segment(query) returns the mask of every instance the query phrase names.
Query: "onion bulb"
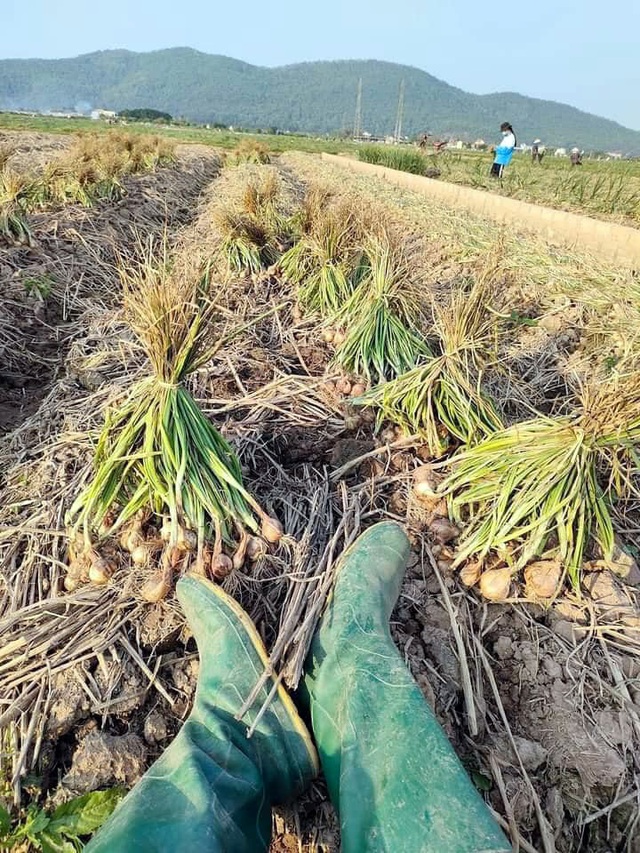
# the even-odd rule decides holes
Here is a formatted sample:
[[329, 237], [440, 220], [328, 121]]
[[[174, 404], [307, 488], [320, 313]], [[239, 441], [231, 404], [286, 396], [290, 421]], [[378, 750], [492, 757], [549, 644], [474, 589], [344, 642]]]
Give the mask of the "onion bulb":
[[436, 491], [438, 483], [432, 468], [428, 465], [424, 465], [415, 469], [413, 477], [413, 488], [416, 495], [420, 497], [432, 498], [436, 496]]
[[96, 584], [101, 585], [107, 584], [113, 572], [113, 567], [97, 552], [93, 551], [90, 555], [89, 580]]
[[140, 593], [143, 599], [151, 603], [155, 603], [165, 598], [168, 593], [170, 588], [170, 584], [167, 572], [163, 570], [155, 573], [142, 587]]
[[266, 554], [266, 546], [264, 541], [258, 536], [250, 536], [247, 543], [246, 552], [248, 559], [253, 562], [258, 560]]
[[145, 539], [142, 529], [142, 525], [138, 520], [134, 520], [131, 524], [125, 527], [122, 531], [120, 538], [120, 544], [124, 550], [131, 552], [144, 543]]
[[237, 570], [243, 567], [247, 551], [248, 537], [245, 531], [243, 529], [241, 536], [241, 538], [236, 550], [233, 555], [232, 560], [233, 568]]
[[143, 566], [149, 563], [151, 558], [151, 550], [147, 544], [143, 544], [136, 547], [131, 553], [131, 559], [134, 565], [139, 566]]
[[343, 395], [349, 395], [352, 387], [351, 383], [347, 378], [341, 378], [336, 381], [336, 392]]
[[511, 570], [508, 568], [500, 568], [496, 569], [491, 569], [483, 572], [480, 578], [480, 590], [483, 596], [492, 601], [503, 601], [508, 598], [511, 584]]
[[352, 397], [359, 397], [363, 395], [366, 391], [366, 387], [363, 383], [355, 382], [351, 388], [350, 393]]
[[212, 558], [211, 565], [211, 573], [216, 580], [222, 580], [228, 576], [233, 570], [233, 562], [225, 553], [219, 553]]
[[482, 566], [481, 562], [476, 560], [465, 564], [460, 571], [460, 579], [463, 584], [468, 587], [474, 586], [480, 579], [482, 572]]
[[345, 339], [345, 334], [339, 330], [335, 330], [333, 338], [333, 344], [337, 347], [343, 343]]
[[197, 547], [197, 535], [195, 531], [179, 526], [176, 546], [183, 551], [195, 551]]
[[262, 518], [261, 525], [261, 535], [268, 543], [277, 543], [282, 538], [284, 531], [282, 524], [275, 518], [264, 515]]
[[332, 343], [334, 340], [335, 334], [333, 330], [329, 329], [324, 329], [321, 334], [322, 340], [327, 343]]

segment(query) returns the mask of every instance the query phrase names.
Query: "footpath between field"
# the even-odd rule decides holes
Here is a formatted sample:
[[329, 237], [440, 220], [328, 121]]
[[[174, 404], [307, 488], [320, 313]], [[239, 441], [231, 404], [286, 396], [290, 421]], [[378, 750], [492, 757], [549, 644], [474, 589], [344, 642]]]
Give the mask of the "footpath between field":
[[460, 185], [445, 182], [359, 161], [349, 157], [323, 153], [322, 158], [343, 168], [356, 172], [377, 176], [398, 185], [451, 205], [515, 227], [516, 229], [535, 233], [554, 244], [587, 251], [604, 259], [635, 268], [640, 267], [640, 230], [630, 227], [602, 221], [583, 215], [566, 212], [543, 206], [516, 200]]

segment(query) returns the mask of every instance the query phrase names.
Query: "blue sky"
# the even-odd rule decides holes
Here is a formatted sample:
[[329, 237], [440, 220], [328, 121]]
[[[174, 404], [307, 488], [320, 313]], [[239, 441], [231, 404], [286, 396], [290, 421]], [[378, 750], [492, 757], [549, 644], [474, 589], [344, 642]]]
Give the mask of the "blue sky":
[[189, 46], [209, 53], [222, 54], [260, 65], [271, 66], [318, 59], [379, 59], [414, 65], [460, 88], [477, 93], [516, 91], [526, 95], [565, 102], [640, 130], [640, 0], [618, 0], [610, 6], [594, 0], [514, 0], [490, 3], [467, 0], [290, 0], [240, 0], [109, 0], [4, 0], [0, 17], [0, 58], [65, 57], [112, 47], [143, 51], [175, 46]]

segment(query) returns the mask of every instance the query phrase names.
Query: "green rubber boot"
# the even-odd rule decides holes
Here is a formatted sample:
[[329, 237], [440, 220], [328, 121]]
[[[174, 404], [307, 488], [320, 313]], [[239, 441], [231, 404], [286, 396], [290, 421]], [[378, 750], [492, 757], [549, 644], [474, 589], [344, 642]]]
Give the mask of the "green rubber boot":
[[311, 739], [290, 698], [281, 686], [250, 739], [245, 735], [274, 682], [269, 681], [242, 722], [234, 719], [262, 672], [268, 657], [255, 627], [243, 609], [218, 586], [191, 574], [178, 581], [177, 593], [195, 637], [200, 655], [200, 672], [193, 710], [174, 741], [131, 791], [85, 849], [91, 853], [143, 853], [175, 851], [179, 853], [205, 853], [223, 851], [231, 853], [258, 853], [267, 849], [271, 839], [271, 805], [287, 801], [305, 788], [318, 772], [318, 760]]
[[388, 621], [398, 597], [409, 551], [408, 539], [400, 526], [386, 521], [367, 530], [341, 558], [333, 591], [307, 657], [304, 689], [310, 708], [314, 735], [332, 801], [339, 814], [343, 853], [385, 852], [396, 853], [473, 853], [512, 850], [463, 768], [392, 641]]

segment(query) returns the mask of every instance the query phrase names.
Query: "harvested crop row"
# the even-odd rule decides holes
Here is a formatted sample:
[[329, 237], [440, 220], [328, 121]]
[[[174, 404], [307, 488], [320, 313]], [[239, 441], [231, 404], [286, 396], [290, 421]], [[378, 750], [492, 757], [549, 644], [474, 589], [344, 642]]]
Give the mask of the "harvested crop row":
[[[616, 546], [610, 509], [622, 499], [636, 498], [634, 445], [637, 441], [635, 402], [631, 390], [638, 381], [636, 351], [628, 346], [626, 356], [607, 368], [592, 365], [593, 353], [583, 353], [583, 361], [564, 365], [567, 385], [582, 385], [592, 403], [588, 425], [598, 424], [598, 434], [581, 426], [585, 417], [578, 413], [555, 420], [546, 418], [523, 422], [523, 401], [528, 383], [519, 381], [519, 396], [500, 401], [503, 412], [511, 410], [511, 426], [503, 428], [488, 388], [482, 389], [482, 370], [487, 366], [497, 378], [504, 375], [503, 389], [514, 385], [508, 362], [498, 364], [499, 335], [509, 318], [518, 319], [517, 287], [511, 281], [497, 299], [509, 247], [501, 237], [496, 263], [478, 272], [483, 259], [480, 249], [474, 262], [476, 283], [469, 292], [453, 278], [448, 309], [443, 310], [442, 302], [434, 301], [435, 328], [423, 328], [428, 353], [435, 350], [431, 335], [438, 333], [437, 357], [416, 354], [413, 361], [390, 382], [381, 374], [382, 383], [363, 397], [361, 403], [379, 409], [379, 417], [399, 424], [410, 434], [423, 435], [432, 454], [439, 458], [447, 450], [460, 451], [444, 464], [453, 468], [440, 493], [449, 496], [450, 512], [463, 529], [456, 565], [470, 559], [500, 558], [513, 574], [530, 560], [557, 552], [562, 557], [574, 587], [579, 588], [581, 567], [585, 555], [599, 552], [610, 562]], [[471, 244], [476, 229], [467, 227], [464, 237], [449, 248], [450, 255], [460, 257], [462, 243]], [[546, 430], [559, 438], [556, 454], [542, 438]], [[629, 405], [617, 407], [615, 422], [605, 400], [625, 400]], [[523, 436], [531, 423], [531, 458], [527, 458]], [[350, 364], [351, 372], [370, 377], [356, 362]], [[571, 412], [572, 401], [568, 395], [557, 404]], [[577, 432], [572, 432], [564, 422], [576, 418]], [[587, 364], [597, 377], [586, 384]], [[614, 492], [607, 470], [616, 470]], [[496, 452], [492, 462], [488, 460], [493, 446]], [[512, 340], [518, 335], [512, 327], [509, 333]], [[433, 226], [438, 213], [431, 212]], [[340, 363], [340, 346], [335, 359]]]
[[32, 239], [28, 214], [47, 207], [74, 204], [90, 206], [100, 199], [114, 201], [123, 197], [125, 190], [122, 180], [125, 176], [154, 171], [158, 166], [173, 163], [175, 146], [166, 140], [156, 137], [111, 132], [108, 136], [89, 134], [79, 136], [74, 145], [35, 174], [16, 171], [9, 163], [9, 156], [0, 157], [0, 237], [9, 242], [30, 244]]
[[[355, 408], [351, 392], [365, 393], [361, 376], [339, 376], [335, 360], [342, 343], [330, 310], [325, 317], [298, 303], [300, 291], [282, 276], [279, 266], [288, 247], [283, 241], [274, 264], [235, 272], [228, 267], [216, 215], [221, 205], [243, 206], [248, 182], [253, 199], [273, 167], [226, 169], [194, 225], [172, 246], [169, 281], [183, 259], [198, 274], [207, 269], [216, 294], [214, 331], [226, 345], [182, 380], [182, 390], [190, 394], [201, 415], [231, 444], [241, 466], [243, 484], [261, 506], [280, 519], [287, 534], [255, 561], [233, 571], [221, 582], [252, 615], [271, 648], [273, 664], [292, 685], [299, 676], [306, 637], [301, 625], [310, 623], [331, 583], [331, 559], [367, 524], [381, 516], [406, 517], [415, 544], [393, 629], [409, 663], [461, 753], [469, 758], [486, 788], [493, 774], [485, 757], [505, 732], [483, 665], [493, 667], [504, 698], [511, 693], [530, 709], [532, 695], [547, 717], [517, 731], [535, 738], [535, 724], [543, 731], [550, 770], [543, 783], [533, 778], [546, 814], [545, 785], [575, 789], [577, 777], [554, 745], [556, 697], [528, 678], [529, 669], [506, 673], [499, 644], [514, 626], [486, 624], [484, 603], [455, 587], [450, 572], [458, 529], [443, 517], [439, 472], [423, 462], [432, 457], [422, 435], [403, 443], [391, 426], [372, 436], [370, 408]], [[193, 695], [194, 676], [185, 677], [192, 655], [178, 639], [184, 623], [171, 595], [152, 605], [141, 600], [141, 591], [163, 560], [159, 551], [148, 565], [136, 565], [112, 535], [120, 560], [108, 584], [83, 586], [61, 596], [69, 556], [63, 522], [64, 514], [95, 476], [94, 455], [106, 410], [122, 411], [138, 381], [158, 385], [150, 360], [119, 309], [106, 315], [98, 310], [85, 336], [75, 342], [67, 362], [74, 373], [97, 390], [88, 393], [67, 377], [60, 381], [37, 415], [5, 445], [4, 463], [10, 475], [2, 501], [12, 532], [1, 539], [2, 570], [14, 608], [0, 624], [9, 649], [26, 642], [21, 664], [0, 652], [13, 712], [23, 715], [14, 729], [22, 765], [30, 769], [34, 752], [29, 721], [50, 718], [69, 682], [65, 678], [81, 660], [82, 695], [96, 697], [78, 718], [142, 734], [142, 719], [161, 714], [173, 735]], [[511, 317], [510, 305], [518, 289], [502, 277], [500, 250], [457, 269], [444, 257], [450, 273], [437, 280], [434, 264], [421, 266], [418, 248], [436, 237], [435, 225], [427, 240], [403, 227], [411, 284], [433, 280], [433, 288], [411, 288], [421, 313], [410, 317], [435, 359], [448, 354], [450, 375], [461, 387], [441, 411], [457, 412], [456, 402], [469, 379], [489, 397], [493, 386], [481, 386], [505, 332], [515, 337], [532, 328]], [[556, 672], [554, 684], [567, 693], [578, 679], [590, 714], [610, 700], [616, 682], [599, 667], [596, 680], [589, 666], [554, 639], [544, 635], [545, 662], [567, 667], [567, 682]], [[306, 232], [300, 185], [284, 168], [279, 171], [277, 211], [295, 224], [288, 239], [301, 240]], [[443, 604], [447, 602], [471, 669], [467, 673], [489, 710], [460, 692], [461, 672]], [[607, 775], [624, 791], [628, 779], [625, 746], [606, 754], [618, 770]], [[424, 420], [441, 429], [446, 452], [463, 441], [436, 411]], [[536, 846], [539, 836], [533, 809], [514, 818], [522, 835]], [[532, 647], [541, 633], [542, 610], [522, 625], [522, 634]], [[527, 780], [505, 759], [500, 772], [510, 791]], [[160, 523], [163, 506], [159, 515], [141, 522], [144, 542]], [[413, 472], [424, 470], [419, 507], [412, 488]], [[51, 704], [38, 705], [38, 690], [53, 686]], [[134, 541], [141, 527], [124, 523], [119, 532]], [[503, 813], [496, 784], [486, 796]], [[381, 208], [364, 202], [368, 214], [382, 221]], [[198, 301], [191, 292], [184, 309], [197, 313]], [[50, 430], [50, 439], [33, 444], [39, 430]], [[523, 422], [523, 409], [518, 402], [510, 418]], [[325, 832], [326, 806], [320, 806], [318, 821]], [[579, 812], [566, 795], [565, 802], [572, 816]], [[363, 288], [357, 313], [368, 303]], [[90, 523], [92, 544], [101, 533]], [[512, 619], [515, 609], [494, 609]], [[424, 513], [430, 500], [440, 513]], [[438, 557], [436, 577], [428, 554]], [[591, 748], [605, 754], [601, 739]], [[178, 284], [201, 279], [179, 276]], [[562, 746], [576, 742], [565, 733]], [[610, 801], [595, 798], [594, 809]], [[445, 325], [459, 321], [456, 332]], [[339, 189], [331, 197], [339, 205]]]

